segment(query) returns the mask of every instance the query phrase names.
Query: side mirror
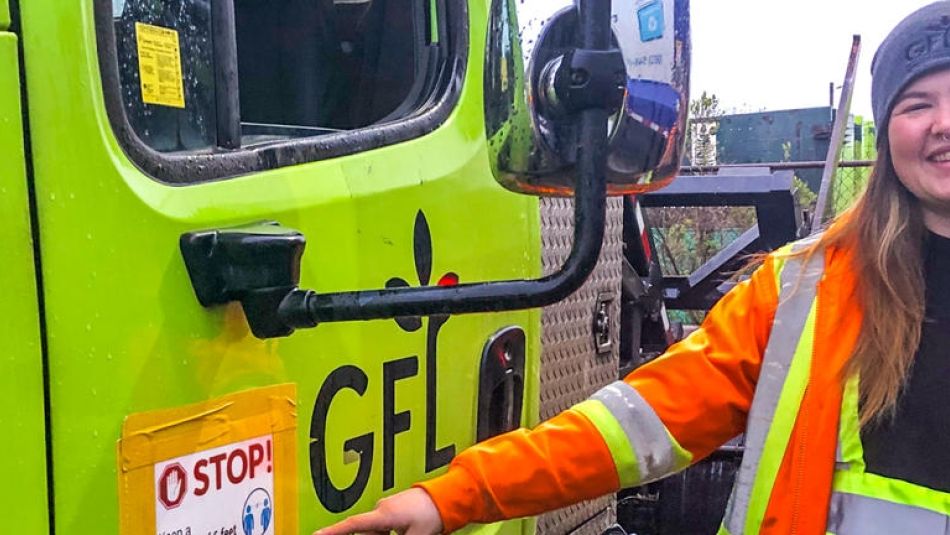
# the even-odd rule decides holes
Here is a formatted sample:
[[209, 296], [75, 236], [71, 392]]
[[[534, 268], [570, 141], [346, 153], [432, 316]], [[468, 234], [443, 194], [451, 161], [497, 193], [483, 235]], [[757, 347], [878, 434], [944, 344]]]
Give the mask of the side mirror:
[[[563, 68], [580, 40], [577, 8], [564, 0], [494, 0], [491, 8], [484, 78], [484, 103], [490, 162], [496, 180], [509, 189], [527, 194], [565, 196], [574, 195], [580, 130], [574, 113], [563, 103], [565, 94], [586, 83], [583, 70]], [[678, 172], [684, 139], [688, 107], [690, 52], [689, 0], [611, 0], [611, 26], [615, 43], [623, 58], [623, 72], [616, 77], [617, 107], [608, 123], [608, 141], [605, 174], [608, 195], [643, 193], [665, 186]]]

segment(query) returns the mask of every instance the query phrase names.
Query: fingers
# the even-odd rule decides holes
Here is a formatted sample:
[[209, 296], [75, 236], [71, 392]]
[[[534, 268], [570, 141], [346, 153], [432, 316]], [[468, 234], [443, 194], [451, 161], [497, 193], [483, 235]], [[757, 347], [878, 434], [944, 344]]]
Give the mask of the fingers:
[[313, 535], [390, 535], [391, 531], [396, 531], [400, 535], [434, 535], [442, 532], [442, 522], [435, 504], [423, 489], [412, 488], [379, 501], [374, 510], [348, 518], [338, 523], [316, 531]]
[[350, 517], [336, 524], [326, 527], [314, 532], [314, 535], [349, 535], [359, 533], [371, 533], [383, 535], [389, 535], [391, 529], [394, 527], [389, 519], [383, 515], [378, 511], [374, 510], [369, 512]]

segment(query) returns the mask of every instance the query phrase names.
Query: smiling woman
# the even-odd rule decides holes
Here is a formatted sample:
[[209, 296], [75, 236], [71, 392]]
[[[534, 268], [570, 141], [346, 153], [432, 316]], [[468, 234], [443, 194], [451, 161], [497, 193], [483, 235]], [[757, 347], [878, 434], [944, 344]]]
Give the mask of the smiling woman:
[[902, 184], [919, 200], [927, 228], [943, 236], [950, 237], [950, 70], [940, 70], [919, 79], [910, 84], [896, 102], [888, 126], [888, 135], [894, 168]]

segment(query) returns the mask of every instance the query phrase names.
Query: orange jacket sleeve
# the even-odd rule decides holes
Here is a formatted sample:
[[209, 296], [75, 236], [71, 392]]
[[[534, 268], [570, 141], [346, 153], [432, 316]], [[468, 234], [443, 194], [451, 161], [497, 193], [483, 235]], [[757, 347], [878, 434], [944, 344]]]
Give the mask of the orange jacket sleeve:
[[743, 432], [778, 301], [773, 257], [769, 256], [751, 278], [739, 284], [719, 301], [708, 314], [700, 329], [672, 347], [661, 357], [637, 369], [625, 379], [646, 399], [679, 444], [693, 455], [694, 462], [706, 456], [727, 441]]
[[618, 490], [619, 483], [610, 453], [595, 427], [579, 412], [568, 410], [541, 424], [533, 430], [520, 429], [490, 439], [466, 449], [453, 460], [446, 474], [418, 485], [430, 493], [439, 511], [446, 534], [473, 522], [486, 523], [506, 519], [533, 515]]
[[[743, 430], [777, 302], [771, 258], [746, 281], [740, 283], [712, 309], [700, 329], [669, 349], [665, 355], [631, 373], [624, 380], [635, 388], [655, 411], [678, 444], [692, 454], [695, 462]], [[619, 490], [619, 482], [613, 458], [597, 428], [581, 412], [570, 409], [531, 430], [520, 429], [469, 447], [454, 459], [446, 474], [416, 485], [428, 491], [440, 513], [446, 534], [472, 522], [484, 523], [536, 514]]]

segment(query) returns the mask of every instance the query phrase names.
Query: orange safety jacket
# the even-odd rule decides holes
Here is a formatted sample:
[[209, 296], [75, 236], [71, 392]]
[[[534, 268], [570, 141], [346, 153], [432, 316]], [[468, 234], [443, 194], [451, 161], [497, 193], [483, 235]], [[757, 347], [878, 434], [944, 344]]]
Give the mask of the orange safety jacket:
[[[697, 331], [670, 348], [665, 355], [635, 370], [622, 381], [595, 394], [604, 405], [619, 404], [640, 416], [618, 424], [625, 429], [635, 455], [616, 446], [617, 441], [599, 421], [601, 414], [588, 400], [529, 430], [516, 430], [475, 445], [456, 456], [445, 474], [418, 485], [434, 499], [447, 534], [465, 525], [533, 515], [665, 477], [705, 457], [727, 441], [744, 431], [779, 302], [776, 275], [786, 261], [774, 253], [751, 275], [720, 300]], [[842, 399], [842, 371], [854, 347], [859, 330], [861, 314], [855, 294], [855, 274], [850, 250], [831, 248], [824, 252], [824, 268], [817, 283], [813, 346], [803, 395], [795, 406], [794, 424], [767, 498], [765, 512], [756, 532], [764, 534], [824, 534], [834, 473], [838, 423]], [[638, 444], [637, 433], [645, 435], [644, 443]], [[636, 409], [646, 403], [647, 411]]]

